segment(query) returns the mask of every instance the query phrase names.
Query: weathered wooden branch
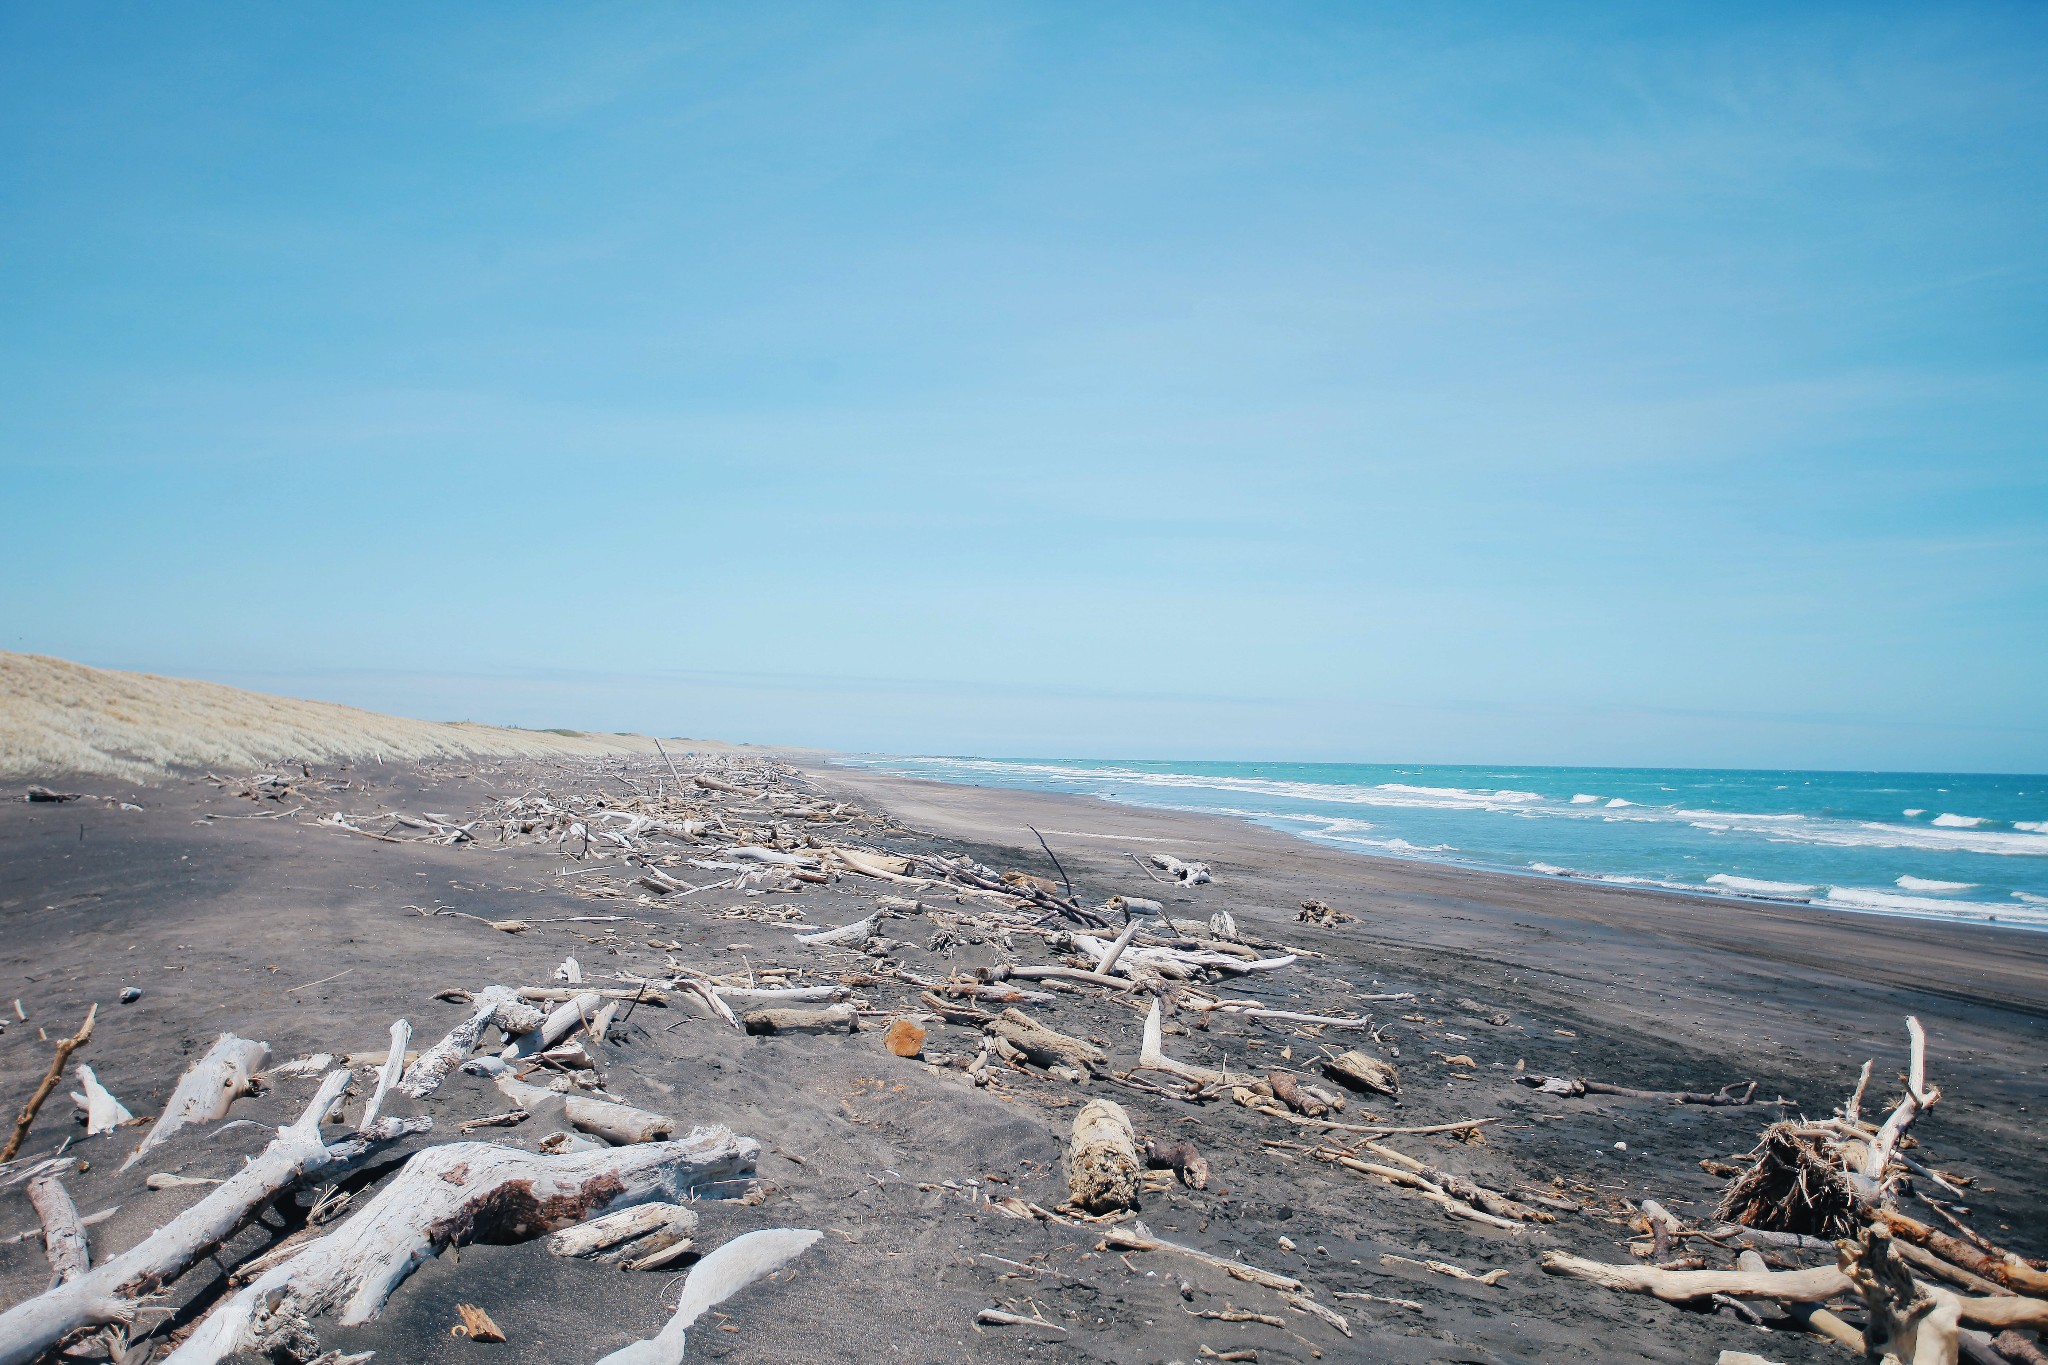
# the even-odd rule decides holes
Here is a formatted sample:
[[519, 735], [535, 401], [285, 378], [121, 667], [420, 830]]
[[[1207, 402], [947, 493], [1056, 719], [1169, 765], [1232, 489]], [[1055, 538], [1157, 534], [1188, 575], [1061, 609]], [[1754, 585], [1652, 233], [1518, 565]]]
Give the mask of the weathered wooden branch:
[[1871, 1180], [1882, 1183], [1896, 1146], [1920, 1114], [1940, 1099], [1940, 1089], [1927, 1086], [1925, 1076], [1926, 1036], [1917, 1018], [1909, 1015], [1906, 1019], [1910, 1048], [1906, 1093], [1870, 1142], [1860, 1172]]
[[81, 1027], [75, 1035], [60, 1042], [45, 1075], [17, 1117], [13, 1132], [0, 1152], [0, 1164], [10, 1160], [17, 1154], [42, 1105], [58, 1083], [66, 1063], [74, 1052], [90, 1040], [98, 1007], [91, 1005]]
[[154, 1126], [120, 1169], [126, 1170], [185, 1126], [215, 1122], [227, 1114], [235, 1099], [252, 1091], [252, 1078], [269, 1054], [268, 1044], [222, 1033], [201, 1058], [186, 1070]]
[[1326, 1076], [1355, 1091], [1398, 1096], [1400, 1079], [1398, 1070], [1391, 1064], [1356, 1050], [1350, 1050], [1324, 1062], [1323, 1071]]
[[405, 1073], [399, 1087], [413, 1099], [422, 1099], [436, 1092], [449, 1072], [462, 1063], [476, 1049], [486, 1031], [495, 1024], [508, 1039], [530, 1032], [544, 1022], [542, 1011], [519, 1000], [513, 991], [501, 985], [492, 985], [475, 995], [473, 1013], [432, 1047], [421, 1053]]
[[366, 1128], [374, 1124], [391, 1089], [396, 1086], [405, 1070], [406, 1049], [411, 1037], [411, 1027], [408, 1021], [400, 1018], [391, 1025], [387, 1055], [379, 1070], [377, 1084], [360, 1120], [360, 1126]]
[[560, 1257], [579, 1257], [593, 1255], [615, 1246], [657, 1233], [688, 1234], [696, 1229], [699, 1216], [687, 1206], [659, 1201], [640, 1204], [579, 1223], [550, 1235], [545, 1246], [550, 1254]]
[[1086, 1073], [1106, 1064], [1107, 1056], [1103, 1050], [1088, 1042], [1059, 1033], [1013, 1007], [1004, 1011], [986, 1026], [988, 1032], [1014, 1046], [1033, 1062], [1044, 1067], [1065, 1066]]
[[1139, 1069], [1163, 1071], [1203, 1085], [1237, 1085], [1252, 1081], [1253, 1077], [1179, 1062], [1169, 1058], [1163, 1052], [1160, 1004], [1155, 999], [1144, 1024]]
[[516, 1243], [558, 1231], [605, 1211], [654, 1199], [674, 1203], [689, 1193], [733, 1184], [751, 1170], [759, 1145], [722, 1128], [700, 1128], [678, 1141], [551, 1157], [479, 1142], [453, 1142], [420, 1152], [360, 1210], [217, 1306], [163, 1365], [213, 1365], [239, 1350], [259, 1355], [290, 1349], [303, 1359], [318, 1351], [313, 1320], [330, 1314], [344, 1327], [374, 1320], [391, 1294], [418, 1265], [450, 1246], [473, 1242]]
[[1608, 1095], [1627, 1098], [1658, 1100], [1674, 1104], [1716, 1107], [1740, 1107], [1755, 1104], [1756, 1081], [1732, 1083], [1714, 1092], [1656, 1091], [1615, 1085], [1583, 1078], [1549, 1077], [1531, 1073], [1515, 1076], [1516, 1082], [1545, 1094], [1569, 1097], [1592, 1095]]
[[585, 991], [577, 994], [548, 1014], [539, 1027], [521, 1035], [506, 1045], [500, 1055], [508, 1060], [527, 1057], [552, 1047], [580, 1027], [584, 1026], [602, 1003], [602, 997], [597, 991]]
[[90, 1265], [90, 1249], [84, 1224], [71, 1197], [55, 1173], [29, 1180], [26, 1189], [27, 1196], [38, 1215], [47, 1259], [52, 1268], [52, 1287], [71, 1281], [86, 1273]]
[[854, 1032], [858, 1030], [858, 1011], [852, 1004], [839, 1004], [821, 1008], [802, 1008], [798, 1007], [751, 1010], [739, 1018], [748, 1034], [768, 1034]]

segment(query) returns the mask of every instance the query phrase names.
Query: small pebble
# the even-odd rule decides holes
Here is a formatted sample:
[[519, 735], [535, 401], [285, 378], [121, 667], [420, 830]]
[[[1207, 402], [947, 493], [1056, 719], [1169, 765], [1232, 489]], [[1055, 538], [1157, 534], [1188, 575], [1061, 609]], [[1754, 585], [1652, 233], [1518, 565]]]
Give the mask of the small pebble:
[[1296, 1250], [1296, 1244], [1289, 1238], [1283, 1235], [1278, 1240], [1278, 1244], [1281, 1249], [1291, 1252]]
[[1626, 1141], [1618, 1141], [1614, 1143], [1614, 1150], [1627, 1152], [1628, 1148]]
[[130, 1004], [140, 999], [144, 993], [137, 987], [130, 986], [122, 990], [119, 995], [119, 1001], [123, 1004]]

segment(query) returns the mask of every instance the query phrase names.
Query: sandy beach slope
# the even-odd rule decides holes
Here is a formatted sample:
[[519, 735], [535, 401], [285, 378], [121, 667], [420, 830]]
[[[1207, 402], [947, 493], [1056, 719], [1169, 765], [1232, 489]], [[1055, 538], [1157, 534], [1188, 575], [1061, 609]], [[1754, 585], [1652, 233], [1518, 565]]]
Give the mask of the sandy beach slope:
[[[1026, 826], [1042, 830], [1085, 900], [1151, 894], [1188, 921], [1227, 909], [1255, 937], [1315, 953], [1287, 969], [1210, 988], [1298, 1012], [1372, 1012], [1405, 1077], [1399, 1101], [1354, 1096], [1346, 1117], [1389, 1126], [1494, 1118], [1482, 1144], [1432, 1136], [1389, 1139], [1413, 1155], [1506, 1191], [1547, 1191], [1582, 1208], [1519, 1234], [1447, 1219], [1429, 1202], [1318, 1160], [1313, 1148], [1342, 1140], [1239, 1108], [1013, 1074], [977, 1090], [958, 1066], [979, 1047], [977, 1030], [932, 1022], [923, 1062], [885, 1051], [880, 1025], [919, 1006], [886, 965], [936, 978], [1005, 960], [1047, 961], [1043, 946], [940, 938], [930, 913], [887, 922], [885, 956], [797, 945], [777, 917], [828, 927], [861, 918], [893, 887], [852, 877], [758, 895], [739, 888], [678, 899], [647, 894], [622, 864], [580, 861], [553, 847], [380, 841], [317, 823], [338, 810], [364, 830], [396, 812], [470, 819], [492, 799], [532, 792], [625, 794], [666, 780], [660, 760], [633, 756], [313, 767], [286, 800], [264, 800], [188, 774], [145, 786], [79, 776], [54, 785], [133, 803], [0, 801], [0, 1093], [11, 1110], [92, 1002], [102, 1019], [85, 1059], [136, 1114], [154, 1115], [183, 1067], [224, 1029], [269, 1042], [273, 1058], [381, 1049], [391, 1019], [409, 1018], [419, 1046], [463, 1016], [441, 989], [547, 985], [567, 955], [594, 976], [793, 969], [801, 980], [843, 981], [873, 1013], [854, 1035], [751, 1037], [679, 1007], [635, 1009], [597, 1058], [612, 1094], [690, 1125], [721, 1123], [762, 1142], [757, 1203], [712, 1198], [699, 1205], [704, 1246], [757, 1227], [813, 1227], [827, 1234], [786, 1279], [747, 1291], [690, 1334], [690, 1358], [741, 1362], [1170, 1361], [1252, 1349], [1260, 1361], [1703, 1361], [1730, 1347], [1788, 1362], [1845, 1359], [1836, 1346], [1543, 1275], [1544, 1248], [1625, 1263], [1630, 1201], [1653, 1196], [1686, 1218], [1706, 1215], [1722, 1185], [1697, 1163], [1746, 1151], [1774, 1111], [1536, 1095], [1511, 1083], [1515, 1067], [1665, 1090], [1751, 1079], [1824, 1115], [1874, 1057], [1881, 1104], [1895, 1098], [1908, 1012], [1925, 1021], [1943, 1101], [1917, 1130], [1943, 1167], [1976, 1177], [1974, 1218], [2017, 1251], [2048, 1254], [2042, 1058], [2048, 1038], [2048, 939], [2016, 931], [1790, 911], [1353, 857], [1231, 822], [1060, 796], [943, 786], [835, 769], [819, 755], [788, 755], [820, 790], [889, 818], [863, 827], [866, 844], [902, 853], [966, 853], [993, 867], [1057, 875]], [[530, 1243], [469, 1246], [426, 1262], [371, 1325], [321, 1330], [324, 1344], [392, 1361], [588, 1362], [661, 1325], [675, 1278], [556, 1258]], [[1123, 1102], [1142, 1133], [1194, 1140], [1214, 1164], [1211, 1187], [1146, 1193], [1141, 1218], [1155, 1234], [1296, 1278], [1350, 1322], [1350, 1338], [1275, 1293], [1167, 1253], [1099, 1250], [1100, 1230], [1005, 1216], [990, 1197], [1054, 1207], [1063, 1196], [1062, 1149], [1078, 1103], [1098, 1093]], [[70, 1185], [103, 1257], [132, 1244], [205, 1190], [146, 1188], [149, 1173], [225, 1177], [267, 1139], [253, 1123], [181, 1137], [123, 1173], [137, 1129], [86, 1139], [61, 1094], [30, 1131], [31, 1156], [72, 1139]], [[1301, 1068], [1349, 1036], [1239, 1021], [1172, 1035], [1171, 1051], [1207, 1066]], [[1142, 1020], [1133, 1003], [1083, 987], [1031, 1012], [1131, 1067]], [[391, 1108], [434, 1117], [433, 1143], [506, 1104], [487, 1081], [459, 1074], [432, 1099]], [[38, 1292], [48, 1276], [38, 1243], [0, 1242], [0, 1304]], [[1159, 850], [1209, 861], [1215, 882], [1186, 890], [1157, 884], [1127, 854]], [[232, 1114], [267, 1125], [295, 1113], [311, 1086], [285, 1079]], [[511, 1339], [488, 1349], [450, 1336], [457, 1302], [482, 1304]], [[167, 1300], [183, 1322], [210, 1307], [219, 1272], [202, 1268]], [[232, 1265], [305, 1214], [296, 1204], [244, 1234], [221, 1260]], [[35, 1226], [19, 1186], [0, 1192], [0, 1236]], [[1431, 1258], [1507, 1275], [1491, 1287], [1448, 1278], [1410, 1263]], [[1295, 923], [1305, 898], [1358, 916], [1336, 929]], [[533, 1122], [478, 1135], [530, 1151], [549, 1130]], [[975, 1326], [987, 1308], [1043, 1316], [1049, 1328]], [[928, 889], [916, 895], [947, 914], [972, 910]], [[531, 927], [510, 935], [478, 921], [517, 918]], [[1393, 991], [1413, 1001], [1354, 1004]]]

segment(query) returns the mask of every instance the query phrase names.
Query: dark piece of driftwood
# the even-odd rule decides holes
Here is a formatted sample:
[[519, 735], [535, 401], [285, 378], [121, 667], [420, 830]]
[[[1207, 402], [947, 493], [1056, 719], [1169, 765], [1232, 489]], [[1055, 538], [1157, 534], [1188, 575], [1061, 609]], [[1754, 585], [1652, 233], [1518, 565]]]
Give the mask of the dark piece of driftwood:
[[1184, 1140], [1169, 1143], [1157, 1138], [1147, 1139], [1144, 1152], [1148, 1167], [1159, 1169], [1173, 1169], [1185, 1185], [1195, 1189], [1206, 1189], [1210, 1174], [1209, 1162], [1192, 1143]]
[[42, 1105], [56, 1086], [71, 1055], [90, 1040], [96, 1018], [97, 1004], [90, 1007], [81, 1027], [75, 1035], [58, 1043], [56, 1052], [45, 1075], [17, 1117], [14, 1129], [4, 1148], [0, 1148], [0, 1164], [12, 1159], [19, 1150]]
[[1790, 1121], [1768, 1126], [1754, 1153], [1751, 1168], [1725, 1188], [1715, 1216], [1743, 1226], [1834, 1240], [1854, 1236], [1861, 1226], [1862, 1197], [1856, 1187], [1829, 1154], [1822, 1138]]
[[360, 1210], [217, 1306], [163, 1365], [213, 1365], [240, 1350], [255, 1354], [294, 1352], [303, 1360], [318, 1352], [312, 1321], [329, 1313], [344, 1327], [374, 1320], [393, 1291], [419, 1264], [450, 1246], [468, 1242], [517, 1243], [556, 1232], [611, 1209], [646, 1201], [676, 1202], [690, 1193], [733, 1185], [750, 1172], [760, 1146], [723, 1128], [699, 1128], [681, 1140], [550, 1157], [480, 1142], [453, 1142], [420, 1152]]

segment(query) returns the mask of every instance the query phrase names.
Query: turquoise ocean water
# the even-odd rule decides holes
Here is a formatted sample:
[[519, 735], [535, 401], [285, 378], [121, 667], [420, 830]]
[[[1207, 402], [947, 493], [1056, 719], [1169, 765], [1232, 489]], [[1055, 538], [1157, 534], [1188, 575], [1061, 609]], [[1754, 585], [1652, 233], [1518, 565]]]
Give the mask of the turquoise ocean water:
[[1819, 910], [1986, 922], [2048, 931], [2048, 777], [1771, 771], [994, 759], [866, 756], [840, 760], [850, 766], [949, 782], [1086, 794], [1135, 805], [1226, 814], [1358, 853], [1454, 863], [1514, 872], [1809, 905]]

